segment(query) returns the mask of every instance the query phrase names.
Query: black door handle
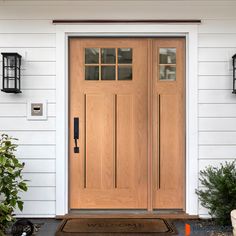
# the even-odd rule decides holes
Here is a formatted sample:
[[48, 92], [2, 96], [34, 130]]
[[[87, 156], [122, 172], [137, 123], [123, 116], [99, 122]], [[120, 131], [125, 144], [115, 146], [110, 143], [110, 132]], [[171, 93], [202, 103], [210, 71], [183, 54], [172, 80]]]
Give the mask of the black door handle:
[[79, 153], [80, 151], [80, 150], [77, 144], [77, 140], [79, 139], [79, 119], [80, 118], [76, 117], [74, 119], [74, 140], [75, 142], [74, 153]]

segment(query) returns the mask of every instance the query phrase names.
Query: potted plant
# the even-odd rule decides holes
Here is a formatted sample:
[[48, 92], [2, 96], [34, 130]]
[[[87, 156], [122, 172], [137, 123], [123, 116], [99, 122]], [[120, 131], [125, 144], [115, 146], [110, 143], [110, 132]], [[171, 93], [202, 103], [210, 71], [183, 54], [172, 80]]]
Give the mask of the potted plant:
[[26, 182], [23, 178], [22, 171], [24, 167], [24, 163], [21, 163], [16, 157], [14, 153], [16, 151], [17, 145], [13, 143], [15, 139], [12, 138], [5, 134], [0, 135], [0, 200], [1, 198], [0, 205], [0, 235], [5, 235], [6, 230], [14, 220], [14, 209], [19, 208], [22, 212], [23, 208], [23, 202], [18, 194], [22, 191], [27, 191], [27, 186]]
[[236, 236], [236, 209], [235, 209], [231, 211], [231, 219], [233, 230], [233, 236]]
[[217, 223], [223, 226], [230, 225], [230, 212], [234, 209], [236, 209], [236, 162], [235, 161], [231, 162], [227, 162], [223, 165], [222, 163], [219, 167], [214, 167], [210, 166], [201, 171], [200, 172], [200, 179], [199, 177], [200, 182], [203, 188], [195, 191], [198, 195], [201, 202], [201, 205], [209, 210], [209, 214], [215, 219]]

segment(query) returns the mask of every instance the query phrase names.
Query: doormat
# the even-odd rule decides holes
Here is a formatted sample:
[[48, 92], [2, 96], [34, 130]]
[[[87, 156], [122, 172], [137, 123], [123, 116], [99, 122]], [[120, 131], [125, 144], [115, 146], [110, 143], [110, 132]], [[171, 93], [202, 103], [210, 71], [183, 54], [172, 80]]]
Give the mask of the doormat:
[[93, 219], [95, 218], [83, 219], [78, 218], [76, 219], [67, 219], [63, 220], [58, 229], [55, 236], [76, 236], [74, 235], [83, 236], [88, 235], [99, 236], [104, 235], [108, 236], [113, 235], [141, 235], [139, 236], [148, 235], [176, 235], [177, 231], [173, 225], [169, 221], [162, 219], [156, 218], [158, 219], [119, 219], [99, 218]]

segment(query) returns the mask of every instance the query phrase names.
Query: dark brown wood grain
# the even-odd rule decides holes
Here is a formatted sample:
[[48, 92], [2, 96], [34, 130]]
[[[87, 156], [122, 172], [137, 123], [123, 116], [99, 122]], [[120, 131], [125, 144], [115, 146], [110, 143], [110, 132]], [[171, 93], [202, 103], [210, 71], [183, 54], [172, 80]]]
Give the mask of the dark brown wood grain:
[[84, 20], [86, 19], [76, 20], [69, 20], [57, 19], [52, 21], [53, 24], [72, 24], [91, 23], [99, 24], [103, 23], [105, 24], [108, 23], [155, 23], [166, 24], [171, 23], [180, 24], [178, 23], [185, 24], [200, 24], [201, 22], [201, 20], [197, 19], [189, 19], [183, 20], [185, 19], [175, 20], [167, 20], [149, 19], [143, 20], [139, 19], [129, 20], [125, 20], [116, 19], [118, 20], [110, 19], [106, 19], [101, 20], [97, 19]]

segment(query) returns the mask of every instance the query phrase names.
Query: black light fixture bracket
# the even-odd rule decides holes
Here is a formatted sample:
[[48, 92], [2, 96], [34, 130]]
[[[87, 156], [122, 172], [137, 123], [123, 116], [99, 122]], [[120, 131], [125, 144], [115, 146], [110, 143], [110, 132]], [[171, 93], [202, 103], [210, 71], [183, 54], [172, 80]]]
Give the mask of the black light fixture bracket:
[[233, 70], [233, 89], [232, 93], [235, 94], [236, 94], [236, 54], [232, 56]]

